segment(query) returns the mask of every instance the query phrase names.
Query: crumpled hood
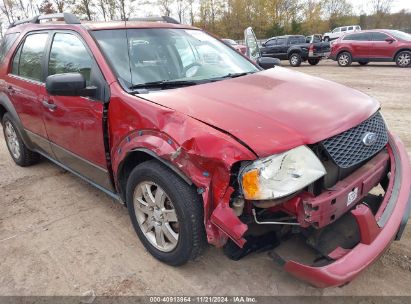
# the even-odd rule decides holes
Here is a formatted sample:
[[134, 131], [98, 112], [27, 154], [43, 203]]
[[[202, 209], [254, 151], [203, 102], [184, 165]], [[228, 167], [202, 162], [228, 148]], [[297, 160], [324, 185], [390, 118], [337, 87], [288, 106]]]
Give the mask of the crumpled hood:
[[379, 105], [375, 100], [360, 92], [336, 83], [279, 67], [246, 76], [205, 84], [144, 94], [141, 97], [175, 110], [222, 130], [241, 140], [259, 156], [266, 156], [286, 150], [304, 144], [312, 144], [342, 132], [359, 124], [378, 110]]

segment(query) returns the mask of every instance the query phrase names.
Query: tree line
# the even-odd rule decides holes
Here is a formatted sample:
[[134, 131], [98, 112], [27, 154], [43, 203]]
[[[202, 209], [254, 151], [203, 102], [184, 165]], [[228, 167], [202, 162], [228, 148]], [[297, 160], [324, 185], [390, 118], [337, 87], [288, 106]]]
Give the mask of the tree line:
[[86, 20], [124, 20], [131, 17], [152, 15], [156, 12], [164, 15], [173, 17], [181, 22], [197, 26], [222, 37], [237, 39], [242, 39], [244, 29], [251, 25], [259, 38], [265, 38], [277, 35], [288, 34], [301, 34], [324, 33], [338, 26], [359, 24], [363, 29], [376, 28], [382, 28], [411, 29], [411, 13], [404, 10], [395, 13], [391, 12], [393, 0], [372, 0], [368, 1], [363, 13], [355, 13], [353, 6], [346, 0], [0, 0], [0, 29], [4, 29], [12, 22], [39, 14], [47, 14], [61, 12], [72, 12]]

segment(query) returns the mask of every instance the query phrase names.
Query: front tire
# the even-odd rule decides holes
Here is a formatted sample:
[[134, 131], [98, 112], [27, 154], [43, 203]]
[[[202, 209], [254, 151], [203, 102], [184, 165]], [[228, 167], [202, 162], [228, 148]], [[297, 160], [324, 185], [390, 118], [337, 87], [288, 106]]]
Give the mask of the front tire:
[[338, 61], [339, 66], [344, 67], [350, 66], [352, 62], [352, 57], [350, 53], [348, 52], [343, 52], [339, 54], [337, 58], [337, 63]]
[[320, 59], [308, 59], [308, 63], [311, 65], [313, 65], [313, 66], [318, 64], [320, 61]]
[[4, 137], [6, 141], [7, 147], [12, 158], [14, 162], [18, 165], [22, 167], [30, 166], [38, 162], [40, 158], [39, 154], [32, 151], [27, 148], [22, 139], [16, 124], [10, 115], [7, 112], [3, 117], [2, 122]]
[[292, 53], [290, 56], [289, 61], [291, 66], [296, 67], [300, 66], [302, 61], [301, 55], [298, 53]]
[[169, 265], [174, 266], [182, 265], [200, 255], [205, 247], [206, 243], [202, 200], [194, 188], [190, 186], [173, 172], [159, 162], [152, 160], [141, 164], [134, 168], [127, 182], [126, 199], [129, 214], [134, 228], [138, 236], [145, 247], [155, 258]]
[[411, 66], [411, 52], [409, 51], [400, 51], [402, 52], [398, 53], [395, 59], [395, 61], [398, 67], [405, 68]]

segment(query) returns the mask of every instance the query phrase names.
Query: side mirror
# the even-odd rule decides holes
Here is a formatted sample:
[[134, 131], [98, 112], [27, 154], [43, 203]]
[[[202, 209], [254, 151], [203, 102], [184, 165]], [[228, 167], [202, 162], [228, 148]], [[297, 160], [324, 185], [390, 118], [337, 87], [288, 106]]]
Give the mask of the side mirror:
[[46, 88], [47, 92], [51, 95], [62, 96], [83, 96], [94, 97], [97, 91], [97, 87], [86, 87], [86, 81], [83, 75], [79, 73], [65, 73], [61, 74], [50, 75], [46, 79]]
[[274, 67], [275, 66], [281, 66], [281, 61], [277, 58], [265, 57], [261, 57], [257, 59], [257, 63], [261, 68], [265, 69], [269, 69]]
[[393, 38], [386, 38], [385, 41], [391, 44], [392, 43], [395, 41]]

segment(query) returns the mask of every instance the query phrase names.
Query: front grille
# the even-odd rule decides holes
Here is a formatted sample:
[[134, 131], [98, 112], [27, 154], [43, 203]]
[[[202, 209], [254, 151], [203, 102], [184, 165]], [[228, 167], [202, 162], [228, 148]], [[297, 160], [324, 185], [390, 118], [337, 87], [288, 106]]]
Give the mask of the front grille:
[[[383, 119], [380, 113], [378, 112], [360, 124], [342, 133], [322, 141], [321, 144], [332, 160], [341, 168], [348, 168], [356, 165], [370, 158], [380, 151], [381, 151], [388, 141], [388, 137], [386, 127]], [[368, 146], [363, 143], [363, 137], [369, 132], [375, 133], [377, 136], [376, 142]]]

